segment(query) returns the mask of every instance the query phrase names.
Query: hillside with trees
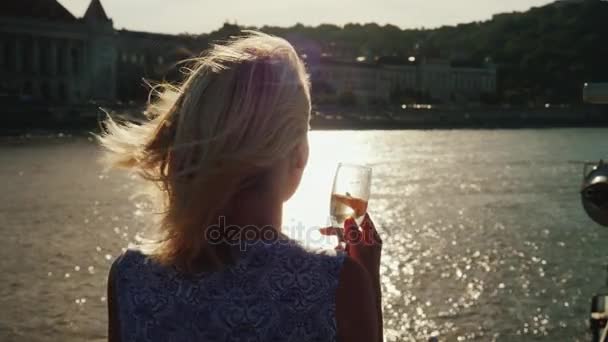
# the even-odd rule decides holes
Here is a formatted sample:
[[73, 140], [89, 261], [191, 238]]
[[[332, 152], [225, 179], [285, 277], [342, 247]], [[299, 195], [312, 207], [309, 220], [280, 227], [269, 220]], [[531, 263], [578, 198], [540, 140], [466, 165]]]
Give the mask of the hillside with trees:
[[[312, 27], [299, 24], [286, 28], [265, 26], [256, 29], [287, 38], [302, 50], [312, 50], [346, 60], [362, 56], [372, 60], [382, 56], [394, 56], [406, 58], [413, 55], [420, 57], [450, 59], [455, 65], [479, 65], [485, 63], [495, 63], [498, 68], [499, 102], [517, 104], [542, 103], [581, 103], [581, 87], [585, 82], [598, 81], [608, 81], [608, 46], [605, 39], [608, 35], [608, 2], [597, 0], [582, 0], [578, 1], [561, 1], [527, 11], [494, 15], [491, 20], [430, 29], [401, 29], [395, 25], [359, 24], [348, 24], [343, 27], [329, 24]], [[242, 27], [228, 24], [207, 36], [210, 42], [239, 33]]]

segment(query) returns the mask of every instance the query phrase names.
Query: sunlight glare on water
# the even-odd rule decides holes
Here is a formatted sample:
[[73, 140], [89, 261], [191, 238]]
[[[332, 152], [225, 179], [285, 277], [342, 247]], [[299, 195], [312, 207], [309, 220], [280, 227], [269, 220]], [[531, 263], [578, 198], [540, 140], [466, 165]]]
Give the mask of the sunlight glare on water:
[[341, 132], [339, 137], [329, 132], [314, 132], [309, 133], [310, 155], [307, 167], [304, 173], [300, 187], [296, 193], [284, 206], [284, 230], [291, 237], [310, 247], [330, 248], [335, 246], [335, 239], [321, 236], [318, 232], [318, 227], [329, 226], [330, 197], [333, 179], [339, 162], [367, 165], [370, 161], [369, 138], [361, 135], [354, 131]]

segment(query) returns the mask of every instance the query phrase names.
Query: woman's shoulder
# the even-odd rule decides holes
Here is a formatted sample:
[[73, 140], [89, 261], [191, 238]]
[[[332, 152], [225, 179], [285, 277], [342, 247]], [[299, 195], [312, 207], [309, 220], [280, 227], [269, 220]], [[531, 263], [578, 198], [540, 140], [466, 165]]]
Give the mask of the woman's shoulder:
[[148, 256], [143, 253], [139, 248], [130, 248], [124, 249], [122, 253], [113, 261], [113, 267], [117, 267], [120, 268], [124, 267], [128, 267], [135, 264], [147, 262]]
[[110, 277], [116, 279], [119, 277], [124, 277], [125, 275], [134, 274], [134, 271], [139, 271], [138, 274], [143, 269], [147, 269], [159, 267], [152, 259], [151, 256], [145, 253], [140, 248], [132, 247], [125, 250], [114, 260], [110, 269]]

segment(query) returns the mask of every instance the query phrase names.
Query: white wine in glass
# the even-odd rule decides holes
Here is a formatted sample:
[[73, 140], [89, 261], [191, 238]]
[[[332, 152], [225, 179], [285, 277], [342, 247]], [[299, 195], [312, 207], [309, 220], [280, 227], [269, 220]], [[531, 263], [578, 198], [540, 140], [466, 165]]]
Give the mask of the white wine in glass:
[[372, 169], [365, 166], [339, 163], [337, 169], [334, 180], [331, 197], [330, 210], [330, 214], [332, 221], [332, 226], [342, 228], [345, 220], [350, 217], [354, 218], [359, 225], [367, 210], [368, 202], [370, 194]]

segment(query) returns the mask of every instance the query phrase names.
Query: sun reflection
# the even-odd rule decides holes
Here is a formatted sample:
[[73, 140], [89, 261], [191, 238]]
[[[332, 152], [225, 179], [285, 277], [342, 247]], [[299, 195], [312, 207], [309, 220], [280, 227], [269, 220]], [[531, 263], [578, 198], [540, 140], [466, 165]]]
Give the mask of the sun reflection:
[[368, 142], [353, 131], [338, 132], [311, 132], [309, 136], [310, 148], [310, 156], [308, 164], [303, 176], [302, 182], [297, 192], [284, 206], [283, 229], [291, 237], [310, 247], [329, 247], [334, 245], [335, 241], [323, 237], [317, 232], [318, 227], [326, 226], [329, 221], [330, 192], [335, 171], [339, 162], [359, 164], [367, 164], [370, 159], [370, 151], [368, 147]]

